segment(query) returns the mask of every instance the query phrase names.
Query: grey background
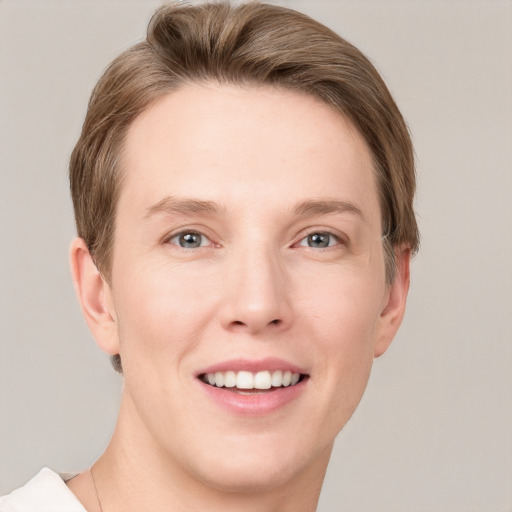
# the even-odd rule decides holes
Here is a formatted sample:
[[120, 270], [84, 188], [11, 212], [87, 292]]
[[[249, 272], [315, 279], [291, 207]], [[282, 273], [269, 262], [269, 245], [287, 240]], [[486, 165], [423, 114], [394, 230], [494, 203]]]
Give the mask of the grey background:
[[[512, 152], [512, 5], [511, 1], [286, 0], [279, 3], [304, 10], [342, 34], [368, 54], [385, 77], [411, 127], [418, 159], [419, 189], [417, 204], [423, 246], [413, 265], [412, 288], [405, 322], [389, 353], [375, 363], [368, 390], [358, 411], [338, 438], [320, 503], [319, 511], [390, 512], [498, 512], [512, 511]], [[160, 2], [153, 0], [66, 0], [54, 1], [0, 0], [0, 495], [23, 483], [45, 464], [58, 471], [80, 470], [90, 465], [106, 445], [115, 420], [121, 383], [91, 339], [75, 300], [67, 264], [67, 252], [74, 230], [66, 176], [67, 159], [79, 132], [90, 90], [104, 67], [116, 54], [143, 36], [151, 12]]]

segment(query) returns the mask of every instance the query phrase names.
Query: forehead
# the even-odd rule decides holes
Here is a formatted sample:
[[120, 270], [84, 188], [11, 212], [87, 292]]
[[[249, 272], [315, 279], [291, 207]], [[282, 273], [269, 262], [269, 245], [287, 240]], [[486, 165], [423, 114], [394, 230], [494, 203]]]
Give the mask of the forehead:
[[124, 203], [133, 208], [146, 208], [168, 195], [194, 197], [234, 206], [256, 204], [274, 205], [325, 197], [357, 201], [364, 209], [379, 210], [371, 155], [363, 138], [347, 119], [314, 97], [287, 90], [207, 84], [186, 86], [161, 98], [134, 121], [128, 132], [122, 157], [123, 181], [119, 208]]

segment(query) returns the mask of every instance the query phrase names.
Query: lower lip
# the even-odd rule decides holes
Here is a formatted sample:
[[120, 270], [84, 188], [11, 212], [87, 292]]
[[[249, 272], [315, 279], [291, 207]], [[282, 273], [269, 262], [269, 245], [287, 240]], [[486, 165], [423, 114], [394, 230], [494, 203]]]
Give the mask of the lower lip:
[[220, 388], [209, 385], [199, 380], [198, 381], [202, 388], [217, 404], [231, 412], [240, 415], [255, 416], [259, 416], [272, 413], [284, 407], [298, 397], [304, 391], [308, 379], [307, 378], [295, 385], [271, 390], [266, 392], [246, 394], [241, 394], [235, 391], [230, 391], [231, 388]]

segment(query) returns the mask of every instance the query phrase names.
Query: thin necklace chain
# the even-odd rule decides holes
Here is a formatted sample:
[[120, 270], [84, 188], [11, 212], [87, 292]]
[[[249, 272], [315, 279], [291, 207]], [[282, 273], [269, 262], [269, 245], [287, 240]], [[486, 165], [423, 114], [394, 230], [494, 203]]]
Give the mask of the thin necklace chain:
[[100, 512], [103, 512], [102, 505], [99, 497], [97, 488], [93, 472], [93, 467], [91, 467], [90, 472], [92, 479], [96, 495], [97, 501], [99, 506]]

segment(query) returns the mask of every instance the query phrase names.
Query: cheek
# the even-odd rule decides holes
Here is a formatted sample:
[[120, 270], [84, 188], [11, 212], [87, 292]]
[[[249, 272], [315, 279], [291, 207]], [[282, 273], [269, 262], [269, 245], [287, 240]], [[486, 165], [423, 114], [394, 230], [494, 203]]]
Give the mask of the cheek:
[[316, 338], [315, 349], [317, 376], [310, 381], [316, 396], [317, 408], [323, 408], [318, 416], [327, 419], [322, 426], [326, 439], [337, 434], [353, 413], [363, 394], [371, 371], [378, 321], [380, 314], [381, 295], [385, 287], [376, 286], [374, 279], [363, 279], [344, 276], [344, 279], [330, 280], [323, 295], [323, 301], [318, 297], [310, 303], [311, 321], [310, 331]]
[[153, 265], [149, 264], [138, 272], [125, 273], [125, 278], [115, 289], [116, 310], [118, 318], [121, 358], [125, 358], [137, 355], [140, 362], [156, 365], [163, 364], [179, 364], [181, 358], [198, 343], [199, 334], [203, 331], [212, 316], [215, 297], [205, 287], [205, 281], [194, 278], [194, 274], [182, 272], [178, 269], [167, 268], [163, 265]]
[[374, 346], [376, 338], [376, 328], [378, 317], [377, 310], [372, 303], [358, 304], [357, 298], [352, 295], [351, 297], [342, 297], [333, 302], [336, 309], [331, 309], [331, 315], [327, 316], [327, 307], [324, 313], [323, 327], [325, 335], [321, 341], [321, 349], [325, 367], [325, 376], [330, 385], [334, 388], [342, 388], [344, 395], [353, 389], [355, 393], [366, 385], [373, 358]]
[[[305, 279], [301, 286], [302, 304], [301, 308], [305, 318], [309, 318], [324, 335], [325, 350], [335, 356], [344, 353], [358, 352], [365, 353], [365, 349], [374, 341], [380, 313], [382, 298], [385, 292], [384, 274], [368, 272], [363, 273], [335, 269], [320, 280], [318, 273], [315, 279]], [[309, 286], [308, 281], [316, 283], [314, 287]]]
[[172, 271], [168, 266], [148, 265], [139, 272], [125, 273], [125, 278], [115, 290], [116, 308], [118, 315], [118, 330], [120, 353], [124, 371], [126, 389], [144, 425], [151, 425], [160, 439], [166, 439], [166, 431], [159, 428], [176, 428], [180, 420], [171, 413], [179, 409], [187, 418], [189, 404], [175, 390], [190, 378], [188, 360], [200, 344], [213, 313], [211, 294], [200, 288], [200, 282], [184, 272]]

